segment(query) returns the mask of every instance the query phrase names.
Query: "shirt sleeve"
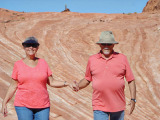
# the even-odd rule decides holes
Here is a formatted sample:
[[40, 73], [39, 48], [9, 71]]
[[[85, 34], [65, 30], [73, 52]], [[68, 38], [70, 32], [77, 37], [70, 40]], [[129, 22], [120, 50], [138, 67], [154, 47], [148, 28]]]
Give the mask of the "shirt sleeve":
[[90, 60], [88, 60], [87, 67], [86, 68], [85, 79], [89, 81], [92, 81], [92, 77], [90, 67]]
[[13, 69], [12, 76], [11, 74], [12, 79], [17, 80], [18, 80], [18, 69], [16, 64], [15, 62]]
[[52, 71], [51, 70], [48, 65], [48, 77], [52, 75]]
[[52, 75], [52, 72], [47, 62], [44, 60], [47, 67], [47, 73], [48, 77]]
[[132, 71], [130, 67], [129, 63], [127, 59], [127, 57], [125, 57], [125, 61], [126, 65], [125, 63], [126, 67], [125, 65], [126, 69], [126, 74], [125, 75], [126, 81], [130, 82], [128, 81], [133, 81], [135, 79]]

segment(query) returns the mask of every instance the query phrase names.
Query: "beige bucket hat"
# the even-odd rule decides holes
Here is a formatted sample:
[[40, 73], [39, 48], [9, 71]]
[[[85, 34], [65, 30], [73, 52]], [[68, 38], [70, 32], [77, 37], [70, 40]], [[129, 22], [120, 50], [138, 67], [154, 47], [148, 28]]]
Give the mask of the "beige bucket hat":
[[103, 31], [104, 32], [101, 32], [100, 39], [97, 43], [97, 44], [106, 43], [113, 44], [117, 44], [119, 43], [115, 41], [114, 36], [112, 32], [113, 31]]

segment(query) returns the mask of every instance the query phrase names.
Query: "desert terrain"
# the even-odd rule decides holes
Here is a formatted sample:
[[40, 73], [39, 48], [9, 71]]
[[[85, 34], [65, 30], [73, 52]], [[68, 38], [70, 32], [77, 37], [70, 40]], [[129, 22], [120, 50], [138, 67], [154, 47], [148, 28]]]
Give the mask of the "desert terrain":
[[[120, 42], [115, 47], [115, 51], [125, 54], [127, 57], [135, 77], [137, 88], [137, 100], [136, 107], [132, 115], [129, 115], [130, 106], [126, 105], [125, 117], [125, 120], [160, 120], [160, 61], [160, 52], [159, 54], [160, 46], [160, 11], [144, 11], [140, 13], [104, 14], [100, 13], [88, 13], [66, 12], [50, 12], [34, 13], [19, 12], [0, 8], [0, 107], [12, 79], [9, 77], [11, 76], [14, 63], [15, 62], [26, 56], [21, 45], [25, 38], [30, 36], [34, 36], [40, 41], [40, 47], [37, 56], [46, 60], [53, 72], [53, 77], [59, 80], [66, 81], [70, 83], [74, 80], [78, 81], [83, 79], [87, 63], [89, 56], [98, 53], [100, 49], [96, 43], [99, 39], [100, 33], [103, 31], [113, 31], [116, 41]], [[92, 103], [92, 83], [88, 87], [76, 93], [72, 91], [69, 87], [63, 88], [52, 88], [48, 86], [48, 90], [51, 102], [51, 107], [50, 120], [93, 120]], [[14, 101], [14, 97], [8, 104], [8, 116], [4, 118], [0, 113], [0, 120], [17, 120], [17, 118], [13, 103]], [[126, 81], [125, 95], [126, 93], [126, 104], [130, 101], [130, 93]]]

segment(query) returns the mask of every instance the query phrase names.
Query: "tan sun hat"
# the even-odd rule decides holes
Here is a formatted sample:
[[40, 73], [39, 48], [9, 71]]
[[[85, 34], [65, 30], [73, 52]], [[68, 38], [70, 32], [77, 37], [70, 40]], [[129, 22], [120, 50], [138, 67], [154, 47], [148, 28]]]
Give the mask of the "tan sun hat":
[[115, 41], [114, 36], [112, 32], [113, 31], [103, 31], [104, 32], [101, 32], [100, 39], [97, 43], [97, 44], [106, 43], [113, 44], [117, 44], [119, 43]]

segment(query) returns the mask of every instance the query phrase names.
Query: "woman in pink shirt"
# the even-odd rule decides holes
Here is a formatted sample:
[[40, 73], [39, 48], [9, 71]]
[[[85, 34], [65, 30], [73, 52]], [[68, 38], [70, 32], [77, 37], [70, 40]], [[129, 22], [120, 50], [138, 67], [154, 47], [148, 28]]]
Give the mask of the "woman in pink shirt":
[[47, 88], [47, 84], [53, 87], [60, 87], [71, 86], [65, 81], [63, 82], [54, 80], [52, 76], [52, 73], [48, 65], [44, 59], [38, 58], [36, 56], [39, 46], [38, 40], [34, 37], [28, 37], [22, 44], [26, 54], [26, 57], [16, 62], [14, 65], [12, 76], [12, 82], [4, 99], [2, 105], [2, 112], [5, 117], [7, 114], [7, 108], [6, 104], [7, 104], [14, 94], [16, 91], [15, 99], [14, 103], [18, 118], [18, 120], [49, 120], [50, 102], [48, 93]]

